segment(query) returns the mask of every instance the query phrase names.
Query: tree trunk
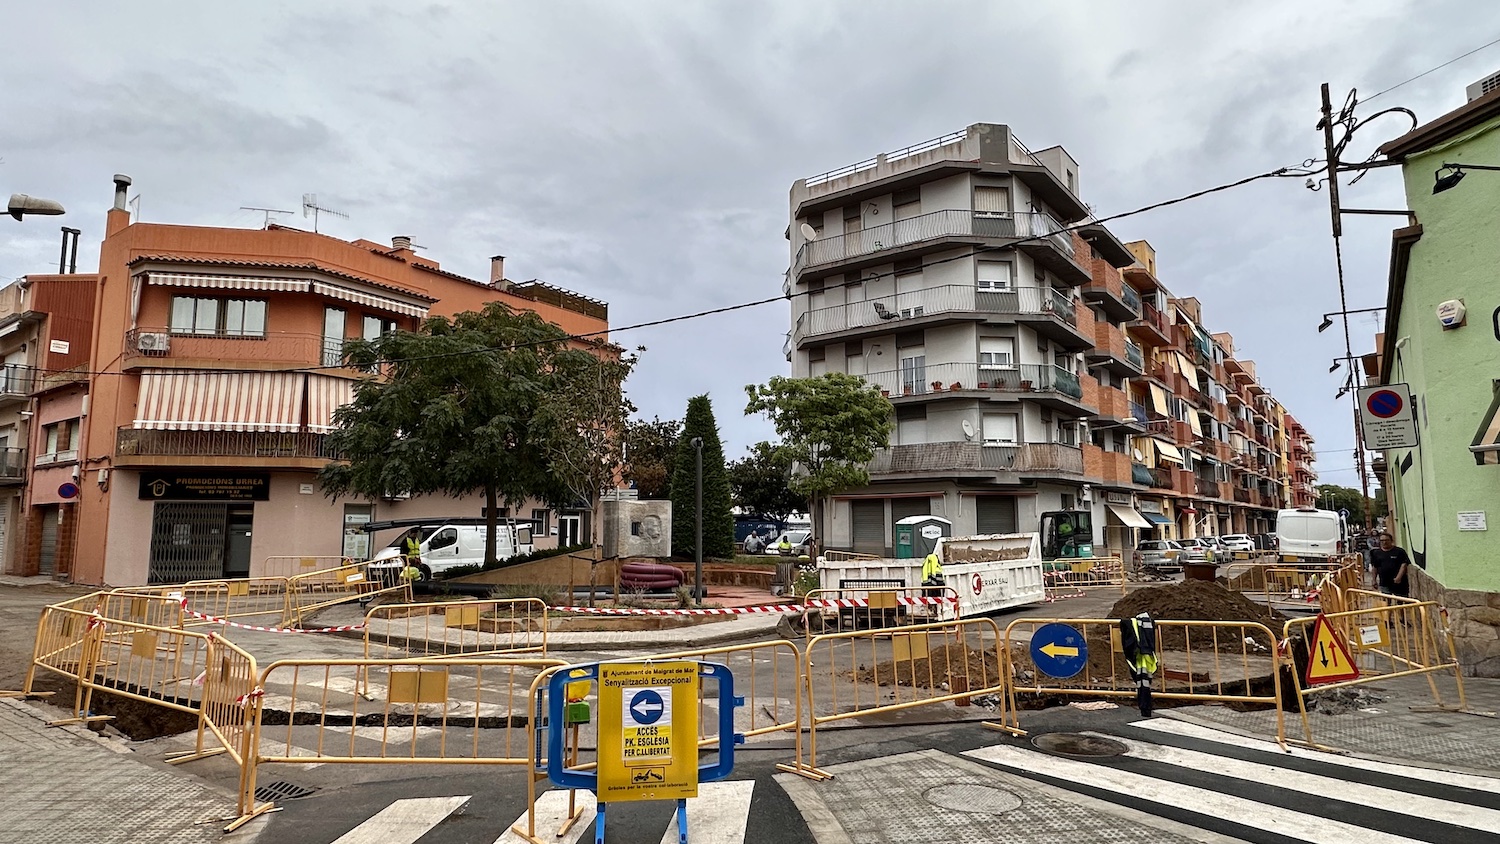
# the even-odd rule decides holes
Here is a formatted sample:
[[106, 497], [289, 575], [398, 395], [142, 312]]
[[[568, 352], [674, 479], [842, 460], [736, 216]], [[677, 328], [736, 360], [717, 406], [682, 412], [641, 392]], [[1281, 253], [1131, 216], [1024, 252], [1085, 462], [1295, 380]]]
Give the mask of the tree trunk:
[[[597, 538], [600, 534], [602, 529], [600, 518], [600, 514], [602, 510], [602, 500], [597, 494], [591, 499], [595, 502], [591, 508], [590, 541], [593, 548], [593, 559], [590, 569], [590, 587], [588, 603], [588, 607], [594, 608], [596, 599], [597, 569], [602, 559], [602, 547]], [[618, 600], [618, 595], [614, 597]]]
[[496, 489], [493, 485], [485, 485], [486, 515], [485, 568], [492, 568], [498, 564], [497, 555], [498, 513]]

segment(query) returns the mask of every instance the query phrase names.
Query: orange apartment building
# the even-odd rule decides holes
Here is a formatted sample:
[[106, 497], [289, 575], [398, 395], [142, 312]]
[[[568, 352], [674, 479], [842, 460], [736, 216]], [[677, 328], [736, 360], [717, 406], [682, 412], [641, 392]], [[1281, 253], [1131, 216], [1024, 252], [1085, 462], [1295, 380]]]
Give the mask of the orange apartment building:
[[1290, 414], [1286, 414], [1284, 418], [1288, 442], [1288, 458], [1290, 476], [1288, 480], [1290, 497], [1288, 507], [1314, 507], [1317, 503], [1317, 495], [1315, 487], [1317, 475], [1313, 465], [1316, 456], [1313, 449], [1314, 439], [1304, 426]]
[[[76, 517], [76, 548], [66, 569], [76, 583], [122, 585], [259, 574], [267, 557], [287, 555], [365, 555], [371, 549], [359, 526], [373, 519], [481, 515], [481, 500], [426, 497], [404, 500], [327, 499], [317, 485], [314, 472], [334, 457], [324, 445], [334, 409], [350, 400], [361, 373], [337, 366], [344, 340], [417, 327], [424, 317], [474, 310], [496, 300], [537, 313], [573, 334], [607, 330], [606, 304], [539, 282], [515, 284], [504, 278], [503, 258], [495, 257], [488, 282], [467, 279], [414, 252], [410, 238], [396, 237], [389, 246], [360, 239], [352, 242], [274, 224], [258, 230], [133, 223], [124, 201], [129, 179], [117, 176], [114, 207], [108, 212], [96, 289], [88, 398], [71, 421], [81, 433], [76, 446], [80, 461]], [[539, 519], [538, 544], [551, 532], [562, 542], [587, 541], [587, 510], [550, 513], [538, 505], [514, 516]]]

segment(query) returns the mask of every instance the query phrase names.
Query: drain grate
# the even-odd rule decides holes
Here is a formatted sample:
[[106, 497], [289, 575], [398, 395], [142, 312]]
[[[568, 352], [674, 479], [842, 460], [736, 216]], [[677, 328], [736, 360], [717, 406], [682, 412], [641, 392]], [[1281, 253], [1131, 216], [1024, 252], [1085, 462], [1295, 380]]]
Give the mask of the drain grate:
[[255, 797], [256, 801], [271, 802], [276, 800], [300, 798], [313, 793], [318, 789], [300, 786], [286, 781], [278, 781], [255, 788]]
[[1040, 735], [1033, 738], [1032, 742], [1035, 747], [1042, 751], [1069, 756], [1099, 758], [1123, 755], [1128, 752], [1128, 747], [1120, 742], [1101, 737], [1072, 733], [1053, 733]]

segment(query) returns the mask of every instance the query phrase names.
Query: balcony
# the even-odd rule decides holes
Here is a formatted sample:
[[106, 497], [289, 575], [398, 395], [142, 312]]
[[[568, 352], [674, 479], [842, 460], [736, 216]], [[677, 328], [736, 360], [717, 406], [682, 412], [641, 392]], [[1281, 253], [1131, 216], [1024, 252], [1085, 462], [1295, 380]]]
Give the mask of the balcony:
[[1138, 294], [1123, 283], [1117, 271], [1112, 268], [1100, 269], [1105, 266], [1100, 262], [1095, 264], [1096, 272], [1094, 278], [1082, 288], [1081, 292], [1085, 300], [1099, 306], [1111, 321], [1118, 322], [1136, 318], [1140, 312], [1141, 302]]
[[0, 486], [12, 486], [23, 485], [27, 480], [26, 448], [0, 448]]
[[998, 473], [1008, 472], [1030, 476], [1083, 475], [1082, 451], [1076, 446], [1047, 443], [1027, 443], [1012, 445], [992, 445], [973, 442], [941, 442], [901, 445], [878, 450], [868, 469], [873, 480], [886, 480], [919, 477], [958, 478], [994, 478]]
[[35, 389], [35, 380], [36, 370], [31, 367], [20, 364], [9, 364], [0, 367], [0, 406], [4, 406], [14, 402], [23, 402], [29, 400], [30, 393]]
[[223, 368], [230, 363], [240, 369], [281, 368], [289, 364], [305, 366], [334, 366], [339, 365], [344, 339], [326, 339], [318, 334], [273, 332], [260, 335], [208, 334], [173, 334], [167, 327], [133, 329], [126, 332], [122, 366], [126, 369], [145, 367], [188, 367]]
[[1068, 283], [1078, 285], [1090, 281], [1091, 275], [1074, 260], [1074, 244], [1071, 236], [1051, 215], [1041, 212], [1020, 212], [1004, 215], [979, 214], [966, 210], [943, 210], [869, 227], [860, 231], [804, 242], [792, 264], [791, 277], [797, 281], [853, 271], [870, 266], [941, 249], [954, 242], [998, 246], [1007, 245], [996, 241], [1011, 241]]
[[1143, 486], [1154, 486], [1154, 477], [1151, 469], [1143, 464], [1132, 462], [1131, 466], [1132, 478], [1132, 483]]
[[1147, 432], [1171, 439], [1177, 446], [1191, 446], [1195, 438], [1188, 423], [1171, 419], [1157, 419], [1147, 422]]
[[850, 336], [893, 331], [946, 321], [965, 320], [983, 320], [994, 316], [1009, 317], [1013, 321], [1026, 324], [1070, 349], [1081, 350], [1092, 346], [1092, 337], [1083, 335], [1077, 328], [1077, 315], [1069, 295], [1051, 288], [1023, 287], [1006, 290], [980, 290], [971, 285], [942, 285], [924, 289], [811, 310], [799, 316], [792, 332], [793, 343], [800, 347], [811, 337], [834, 339], [828, 335]]
[[1143, 304], [1140, 318], [1132, 321], [1127, 326], [1127, 330], [1151, 345], [1156, 346], [1164, 346], [1171, 345], [1172, 339], [1170, 328], [1163, 315], [1153, 306], [1149, 304]]
[[326, 434], [303, 432], [289, 432], [156, 430], [121, 427], [117, 432], [115, 466], [179, 465], [188, 457], [194, 465], [215, 466], [252, 466], [317, 468], [340, 457], [329, 448]]
[[1233, 493], [1234, 501], [1244, 504], [1250, 504], [1252, 499], [1250, 490], [1235, 487]]
[[1110, 420], [1118, 420], [1134, 424], [1135, 420], [1132, 414], [1131, 404], [1125, 393], [1117, 388], [1105, 387], [1098, 387], [1097, 392], [1097, 398], [1098, 416]]
[[973, 363], [925, 364], [860, 375], [898, 405], [916, 397], [924, 401], [940, 394], [977, 394], [981, 397], [1033, 400], [1056, 409], [1080, 415], [1093, 414], [1093, 405], [1084, 402], [1084, 389], [1079, 376], [1055, 366], [1029, 364], [1006, 367], [979, 366]]
[[1195, 488], [1197, 495], [1205, 498], [1217, 500], [1222, 497], [1220, 482], [1213, 478], [1207, 478], [1199, 476], [1195, 476]]
[[[1093, 445], [1085, 445], [1082, 450], [1084, 461], [1085, 474], [1090, 478], [1100, 480], [1104, 485], [1120, 488], [1132, 488], [1137, 485], [1132, 467], [1134, 465], [1129, 455], [1122, 453], [1107, 451]], [[1148, 481], [1142, 485], [1149, 485], [1149, 474]]]
[[1133, 341], [1126, 339], [1126, 359], [1127, 363], [1136, 369], [1143, 372], [1145, 367], [1143, 350], [1141, 345]]
[[1157, 468], [1148, 469], [1151, 477], [1149, 484], [1152, 488], [1158, 489], [1175, 491], [1176, 477], [1177, 471], [1167, 468], [1157, 467]]
[[[1120, 328], [1105, 322], [1096, 322], [1094, 328], [1094, 347], [1085, 353], [1092, 365], [1102, 366], [1112, 372], [1127, 377], [1139, 376], [1143, 374], [1143, 358], [1139, 346], [1131, 343]], [[1130, 356], [1130, 349], [1133, 344], [1136, 353], [1133, 361]]]
[[1147, 423], [1150, 419], [1150, 414], [1145, 405], [1139, 402], [1133, 400], [1129, 403], [1131, 416], [1134, 420], [1140, 423]]

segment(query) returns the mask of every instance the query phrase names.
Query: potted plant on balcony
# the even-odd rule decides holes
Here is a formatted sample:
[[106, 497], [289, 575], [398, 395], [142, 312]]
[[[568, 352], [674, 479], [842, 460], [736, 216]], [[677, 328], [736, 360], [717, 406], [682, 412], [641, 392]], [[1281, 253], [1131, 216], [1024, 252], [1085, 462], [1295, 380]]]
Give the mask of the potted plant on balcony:
[[1033, 390], [1033, 385], [1032, 381], [1028, 380], [1020, 380], [1020, 390], [1029, 392]]
[[940, 380], [931, 382], [932, 389], [935, 393], [943, 390], [943, 384]]
[[986, 390], [990, 388], [990, 382], [986, 381], [981, 381], [977, 383], [977, 388], [982, 390]]
[[961, 382], [954, 382], [949, 385], [949, 391], [959, 391], [962, 387]]

